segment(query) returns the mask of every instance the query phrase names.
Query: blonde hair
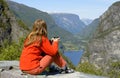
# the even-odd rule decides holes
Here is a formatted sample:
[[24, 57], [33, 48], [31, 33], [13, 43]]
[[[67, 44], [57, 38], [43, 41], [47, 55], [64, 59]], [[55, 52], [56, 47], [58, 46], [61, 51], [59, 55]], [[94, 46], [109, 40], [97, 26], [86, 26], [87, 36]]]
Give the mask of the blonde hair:
[[37, 41], [41, 42], [41, 38], [42, 36], [46, 36], [47, 38], [47, 26], [45, 21], [41, 19], [38, 19], [34, 22], [32, 30], [29, 35], [28, 35], [26, 39], [26, 43], [25, 46], [27, 46], [31, 44], [36, 41]]

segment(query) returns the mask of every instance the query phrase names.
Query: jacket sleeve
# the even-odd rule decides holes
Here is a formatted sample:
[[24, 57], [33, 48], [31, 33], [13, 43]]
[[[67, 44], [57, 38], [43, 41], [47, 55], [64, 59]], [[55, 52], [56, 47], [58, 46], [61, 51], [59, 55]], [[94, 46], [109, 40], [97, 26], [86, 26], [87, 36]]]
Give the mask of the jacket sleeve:
[[58, 42], [57, 41], [52, 43], [52, 45], [50, 42], [48, 38], [46, 37], [42, 37], [41, 48], [46, 54], [53, 56], [57, 54], [58, 50]]

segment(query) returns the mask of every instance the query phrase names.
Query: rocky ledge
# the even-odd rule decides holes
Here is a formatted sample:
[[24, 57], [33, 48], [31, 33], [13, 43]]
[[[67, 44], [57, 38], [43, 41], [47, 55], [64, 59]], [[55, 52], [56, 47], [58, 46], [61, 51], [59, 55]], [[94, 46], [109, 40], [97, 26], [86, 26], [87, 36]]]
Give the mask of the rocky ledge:
[[49, 75], [45, 74], [41, 75], [34, 75], [26, 74], [22, 73], [19, 69], [19, 61], [0, 61], [0, 78], [106, 78], [108, 77], [94, 76], [96, 75], [85, 74], [81, 72], [77, 72], [66, 74], [59, 74]]

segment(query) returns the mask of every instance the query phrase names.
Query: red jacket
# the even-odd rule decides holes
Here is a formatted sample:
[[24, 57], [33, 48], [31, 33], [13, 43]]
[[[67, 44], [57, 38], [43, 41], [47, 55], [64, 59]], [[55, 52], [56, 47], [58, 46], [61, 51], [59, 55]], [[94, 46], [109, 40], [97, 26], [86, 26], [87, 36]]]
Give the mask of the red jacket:
[[52, 43], [52, 46], [51, 44], [51, 43], [50, 43], [48, 38], [43, 36], [42, 39], [41, 46], [38, 41], [37, 43], [37, 41], [32, 44], [30, 44], [30, 45], [26, 47], [24, 45], [23, 51], [22, 49], [22, 53], [20, 57], [20, 69], [23, 70], [30, 70], [35, 68], [39, 66], [40, 66], [40, 62], [39, 61], [43, 58], [42, 54], [44, 51], [44, 53], [49, 55], [52, 56], [56, 55], [58, 51], [58, 42], [57, 41]]

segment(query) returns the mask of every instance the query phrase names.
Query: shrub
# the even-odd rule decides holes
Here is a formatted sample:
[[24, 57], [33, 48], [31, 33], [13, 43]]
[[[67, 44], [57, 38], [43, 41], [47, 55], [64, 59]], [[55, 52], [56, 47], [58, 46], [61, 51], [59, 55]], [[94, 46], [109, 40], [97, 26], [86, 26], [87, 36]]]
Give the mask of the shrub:
[[11, 44], [7, 43], [9, 42], [5, 40], [4, 42], [4, 46], [0, 48], [0, 60], [19, 60], [19, 58], [20, 56], [23, 43], [23, 38], [21, 38], [19, 42], [20, 43], [12, 42]]
[[120, 61], [116, 61], [118, 62], [111, 62], [110, 69], [108, 72], [108, 75], [112, 78], [120, 78]]
[[90, 74], [101, 75], [102, 75], [102, 73], [101, 69], [98, 69], [93, 65], [87, 62], [86, 62], [79, 64], [77, 68], [76, 66], [76, 70], [82, 72]]

